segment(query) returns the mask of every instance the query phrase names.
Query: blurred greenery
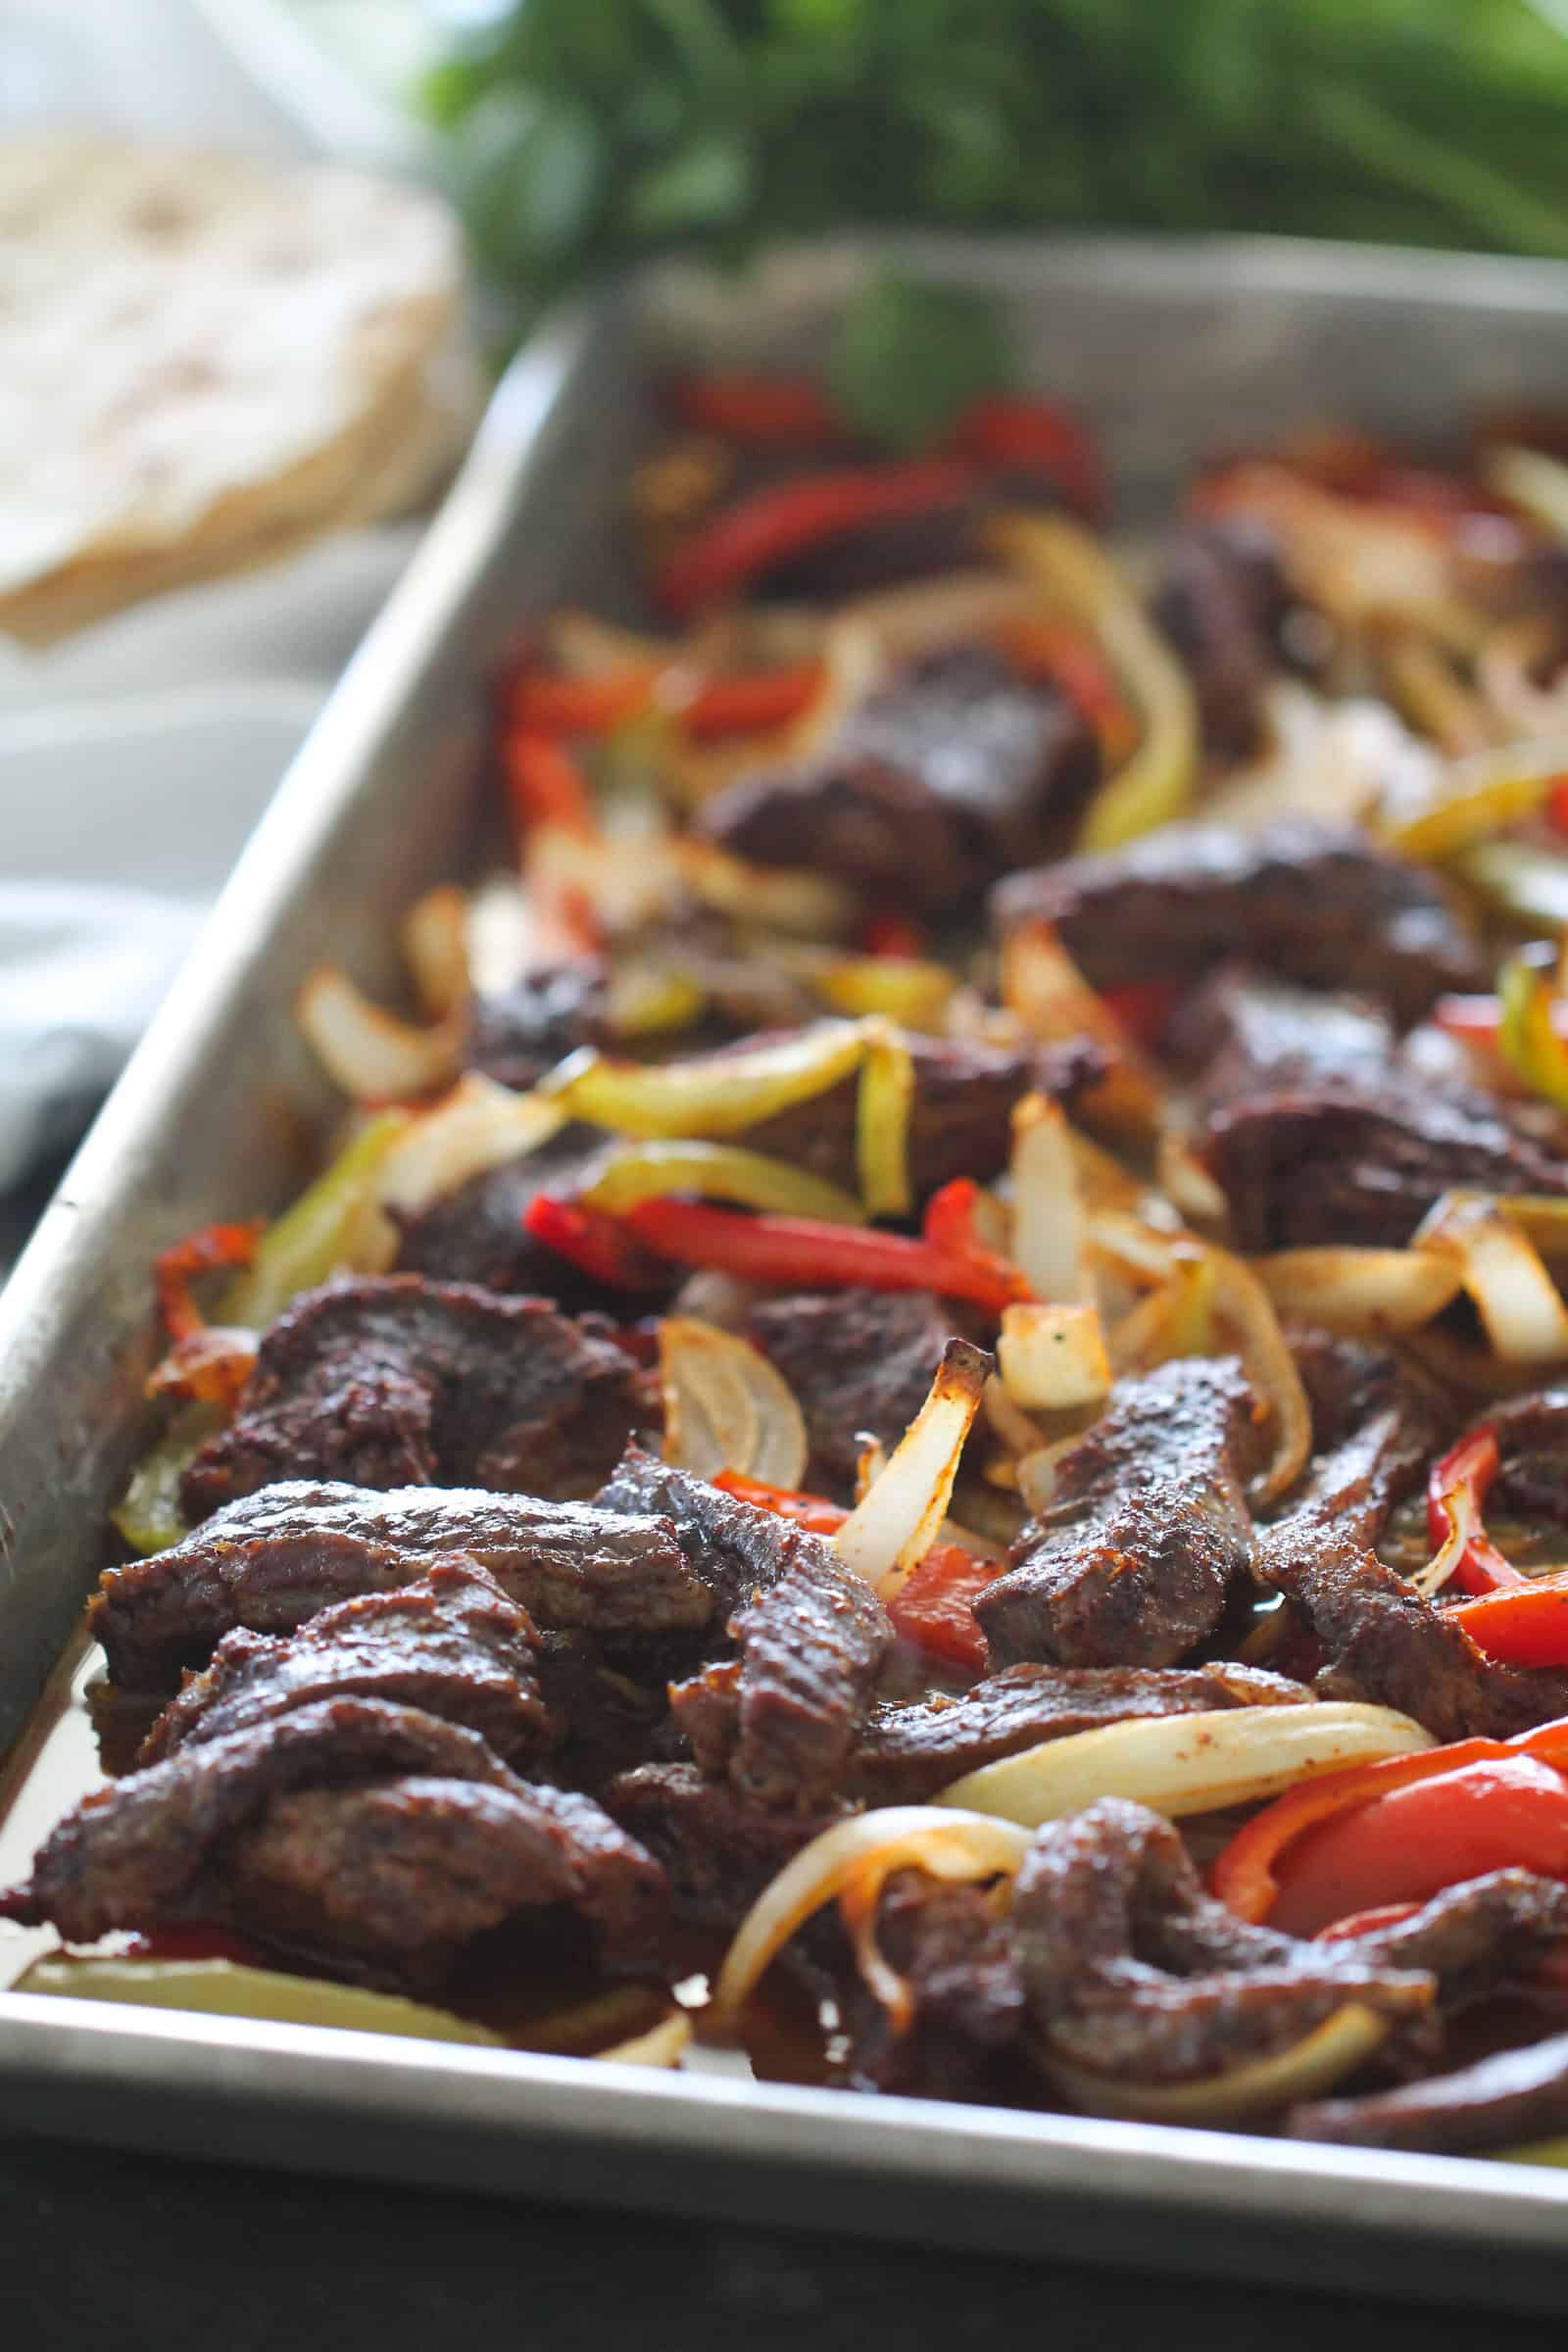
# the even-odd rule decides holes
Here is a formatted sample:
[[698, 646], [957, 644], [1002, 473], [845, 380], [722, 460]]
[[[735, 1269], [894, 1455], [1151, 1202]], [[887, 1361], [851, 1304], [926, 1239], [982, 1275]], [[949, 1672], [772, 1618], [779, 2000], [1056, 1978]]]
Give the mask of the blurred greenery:
[[446, 134], [453, 182], [484, 269], [515, 297], [519, 317], [602, 267], [674, 247], [738, 261], [765, 240], [861, 223], [1268, 230], [1568, 255], [1568, 0], [514, 0], [464, 33], [425, 82], [426, 108]]

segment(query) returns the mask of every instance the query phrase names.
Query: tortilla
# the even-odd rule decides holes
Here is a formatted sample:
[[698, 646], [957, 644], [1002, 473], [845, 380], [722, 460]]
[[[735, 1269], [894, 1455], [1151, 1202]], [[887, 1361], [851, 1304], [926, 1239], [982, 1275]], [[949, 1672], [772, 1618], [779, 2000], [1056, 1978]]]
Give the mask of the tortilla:
[[366, 521], [415, 498], [451, 455], [471, 409], [449, 388], [463, 279], [460, 236], [447, 211], [430, 195], [331, 167], [282, 169], [237, 157], [145, 146], [95, 135], [44, 134], [0, 143], [0, 629], [36, 642], [159, 590], [271, 558], [345, 520]]

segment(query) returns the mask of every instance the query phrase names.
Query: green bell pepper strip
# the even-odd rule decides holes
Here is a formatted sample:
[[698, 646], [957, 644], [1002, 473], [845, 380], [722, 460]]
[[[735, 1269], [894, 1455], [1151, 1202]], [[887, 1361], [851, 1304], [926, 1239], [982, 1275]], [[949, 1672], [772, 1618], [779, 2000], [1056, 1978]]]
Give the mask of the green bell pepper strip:
[[618, 1215], [646, 1200], [677, 1194], [726, 1200], [748, 1207], [852, 1225], [864, 1224], [866, 1214], [849, 1192], [808, 1171], [737, 1146], [691, 1141], [651, 1141], [621, 1148], [611, 1156], [579, 1198], [585, 1206]]
[[355, 1226], [363, 1212], [381, 1163], [409, 1129], [414, 1113], [392, 1107], [371, 1117], [315, 1182], [265, 1231], [250, 1264], [220, 1299], [215, 1321], [264, 1330], [301, 1292], [318, 1286], [343, 1265]]
[[350, 1984], [307, 1979], [220, 1960], [180, 1961], [49, 1957], [33, 1962], [15, 1984], [18, 1991], [229, 2017], [324, 2027], [492, 2047], [506, 2047], [500, 2035], [477, 2024], [425, 2005]]

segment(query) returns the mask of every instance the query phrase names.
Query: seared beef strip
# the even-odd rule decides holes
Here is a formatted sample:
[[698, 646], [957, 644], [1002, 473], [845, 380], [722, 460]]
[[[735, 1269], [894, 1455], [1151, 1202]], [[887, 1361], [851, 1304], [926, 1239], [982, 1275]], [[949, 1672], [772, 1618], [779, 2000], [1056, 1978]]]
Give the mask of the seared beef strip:
[[535, 1669], [539, 1638], [529, 1619], [475, 1561], [460, 1555], [434, 1561], [418, 1582], [390, 1592], [366, 1593], [322, 1611], [288, 1637], [269, 1637], [237, 1629], [224, 1637], [206, 1671], [190, 1678], [152, 1727], [136, 1759], [142, 1767], [157, 1762], [182, 1745], [222, 1738], [326, 1697], [366, 1696], [414, 1707], [475, 1731], [509, 1763], [541, 1756], [550, 1744], [551, 1727]]
[[1533, 1967], [1568, 1935], [1568, 1885], [1513, 1867], [1461, 1883], [1439, 1892], [1409, 1918], [1356, 1936], [1355, 1949], [1371, 1963], [1428, 1970], [1438, 1977], [1445, 2009], [1456, 2009], [1529, 1983]]
[[1455, 2072], [1364, 2096], [1304, 2103], [1290, 2109], [1283, 2128], [1290, 2137], [1417, 2152], [1476, 2152], [1527, 2143], [1568, 2132], [1568, 2033], [1526, 2047], [1500, 2052]]
[[1183, 526], [1164, 547], [1152, 602], [1152, 615], [1179, 655], [1197, 693], [1205, 746], [1225, 758], [1244, 758], [1259, 746], [1264, 692], [1282, 665], [1278, 643], [1280, 628], [1295, 600], [1281, 568], [1272, 536], [1257, 523], [1241, 517]]
[[499, 1083], [519, 1092], [527, 1091], [568, 1054], [586, 1045], [610, 1043], [607, 1019], [607, 974], [602, 964], [587, 956], [566, 963], [528, 971], [503, 991], [477, 998], [473, 1006], [466, 1063]]
[[852, 2085], [900, 2093], [962, 2099], [1015, 2088], [1017, 2070], [1012, 2055], [1026, 2011], [1014, 1938], [984, 1888], [969, 1884], [943, 1885], [913, 1870], [893, 1874], [880, 1894], [875, 1923], [876, 1946], [904, 1983], [908, 2015], [897, 2021], [858, 1979], [842, 2002], [849, 2045], [848, 2076]]
[[1242, 1098], [1214, 1113], [1206, 1129], [1204, 1157], [1230, 1203], [1237, 1245], [1249, 1252], [1308, 1246], [1402, 1247], [1444, 1192], [1459, 1188], [1506, 1195], [1568, 1191], [1568, 1160], [1521, 1127], [1494, 1099], [1449, 1088], [1441, 1093], [1393, 1072], [1376, 1086], [1331, 1081]]
[[286, 1632], [336, 1600], [414, 1583], [443, 1554], [469, 1553], [541, 1625], [627, 1635], [700, 1630], [715, 1613], [713, 1593], [689, 1565], [667, 1521], [644, 1515], [468, 1490], [408, 1488], [383, 1494], [346, 1484], [281, 1483], [231, 1504], [168, 1551], [105, 1572], [88, 1614], [89, 1631], [105, 1645], [112, 1679], [124, 1690], [169, 1688], [182, 1666], [205, 1663], [220, 1636], [236, 1625], [266, 1633]]
[[1288, 1335], [1312, 1411], [1315, 1453], [1278, 1520], [1258, 1533], [1263, 1552], [1275, 1542], [1301, 1543], [1315, 1530], [1332, 1539], [1376, 1546], [1396, 1506], [1420, 1489], [1432, 1460], [1444, 1449], [1450, 1418], [1441, 1398], [1386, 1349], [1322, 1333], [1295, 1330]]
[[1105, 1797], [1084, 1811], [1037, 1831], [1015, 1882], [1010, 1930], [1021, 1967], [1032, 2040], [1048, 2066], [1052, 2057], [1103, 2076], [1152, 2082], [1200, 2079], [1289, 2047], [1349, 2000], [1398, 2021], [1422, 2020], [1438, 1991], [1432, 1975], [1362, 1955], [1356, 1943], [1313, 1945], [1242, 1922], [1204, 1891], [1178, 1830], [1142, 1805]]
[[694, 1764], [654, 1762], [616, 1776], [599, 1793], [606, 1810], [662, 1865], [669, 1879], [674, 1916], [693, 1925], [734, 1929], [773, 1878], [811, 1838], [856, 1808], [830, 1796], [814, 1812], [789, 1812], [749, 1799], [728, 1783], [706, 1778]]
[[784, 1378], [801, 1405], [810, 1445], [806, 1487], [843, 1501], [852, 1497], [861, 1432], [894, 1446], [922, 1406], [949, 1339], [969, 1334], [972, 1316], [963, 1307], [946, 1304], [929, 1291], [890, 1292], [851, 1288], [826, 1293], [789, 1296], [760, 1301], [751, 1311], [747, 1333]]
[[1312, 1695], [1301, 1686], [1268, 1671], [1223, 1662], [1192, 1669], [1077, 1668], [1021, 1663], [981, 1682], [962, 1694], [873, 1706], [840, 1785], [844, 1794], [874, 1806], [925, 1802], [965, 1774], [1040, 1743], [1118, 1722], [1246, 1706], [1301, 1703]]
[[68, 1940], [89, 1941], [114, 1929], [152, 1929], [182, 1918], [227, 1919], [262, 1940], [305, 1949], [349, 1967], [416, 1984], [436, 1980], [471, 1936], [524, 1911], [568, 1904], [598, 1935], [607, 1960], [637, 1959], [661, 1926], [665, 1888], [659, 1866], [587, 1798], [519, 1782], [477, 1734], [408, 1706], [343, 1696], [324, 1699], [206, 1741], [190, 1741], [165, 1760], [93, 1791], [55, 1830], [36, 1855], [30, 1882], [0, 1900], [4, 1916], [56, 1927]]
[[283, 1477], [316, 1476], [365, 1487], [473, 1486], [565, 1499], [591, 1493], [617, 1457], [630, 1431], [649, 1419], [647, 1387], [626, 1352], [534, 1298], [504, 1298], [465, 1284], [434, 1284], [418, 1274], [343, 1279], [303, 1295], [269, 1328], [232, 1422], [201, 1450], [184, 1475], [181, 1492], [187, 1514], [196, 1519]]
[[1430, 871], [1380, 848], [1357, 830], [1291, 819], [1255, 833], [1199, 825], [1162, 827], [1119, 851], [1071, 859], [1004, 880], [992, 895], [993, 916], [1003, 931], [1035, 918], [1051, 922], [1092, 985], [1103, 989], [1148, 980], [1195, 982], [1221, 962], [1244, 960], [1274, 976], [1312, 987], [1365, 993], [1385, 1004], [1401, 1029], [1420, 1018], [1440, 994], [1485, 986], [1489, 975], [1478, 946], [1462, 927], [1449, 895]]
[[957, 905], [994, 877], [1049, 855], [1067, 840], [1100, 776], [1097, 738], [1075, 708], [1054, 688], [1028, 681], [985, 646], [949, 647], [916, 658], [848, 715], [830, 745], [808, 766], [751, 775], [718, 794], [700, 813], [698, 831], [741, 857], [761, 864], [819, 868], [873, 898], [934, 910]]
[[1196, 1110], [1211, 1113], [1235, 1102], [1321, 1084], [1381, 1088], [1390, 1076], [1397, 1048], [1393, 1024], [1372, 1000], [1296, 987], [1233, 963], [1220, 966], [1179, 1008], [1160, 1039], [1160, 1055], [1183, 1080]]
[[1568, 1529], [1568, 1388], [1554, 1388], [1502, 1401], [1483, 1417], [1495, 1431], [1499, 1447], [1499, 1468], [1488, 1499], [1490, 1508], [1554, 1529]]
[[[909, 1111], [908, 1155], [911, 1190], [917, 1201], [957, 1176], [984, 1182], [1006, 1167], [1011, 1148], [1011, 1111], [1024, 1095], [1040, 1092], [1069, 1107], [1103, 1076], [1106, 1064], [1101, 1049], [1088, 1039], [1053, 1046], [1000, 1046], [973, 1039], [942, 1039], [906, 1032], [904, 1037], [914, 1066], [914, 1093]], [[852, 1079], [752, 1129], [745, 1140], [751, 1148], [804, 1166], [855, 1189], [858, 1079]]]
[[1171, 1664], [1217, 1627], [1231, 1584], [1250, 1568], [1253, 1539], [1244, 1489], [1257, 1410], [1237, 1360], [1185, 1358], [1115, 1384], [1102, 1416], [1059, 1458], [1051, 1504], [1024, 1528], [1009, 1551], [1009, 1567], [974, 1602], [995, 1665], [1041, 1658], [1081, 1666]]
[[633, 1446], [598, 1499], [603, 1507], [662, 1516], [673, 1522], [686, 1561], [716, 1597], [737, 1651], [671, 1689], [671, 1707], [704, 1771], [763, 1804], [806, 1810], [833, 1792], [894, 1636], [876, 1594], [842, 1564], [828, 1543], [776, 1514], [757, 1509]]
[[445, 1282], [474, 1284], [495, 1293], [546, 1295], [565, 1310], [601, 1303], [624, 1310], [624, 1293], [610, 1293], [529, 1233], [521, 1222], [526, 1209], [542, 1192], [570, 1195], [588, 1181], [588, 1170], [603, 1158], [606, 1137], [599, 1131], [576, 1123], [534, 1152], [474, 1176], [405, 1221], [398, 1261], [400, 1271], [423, 1274]]

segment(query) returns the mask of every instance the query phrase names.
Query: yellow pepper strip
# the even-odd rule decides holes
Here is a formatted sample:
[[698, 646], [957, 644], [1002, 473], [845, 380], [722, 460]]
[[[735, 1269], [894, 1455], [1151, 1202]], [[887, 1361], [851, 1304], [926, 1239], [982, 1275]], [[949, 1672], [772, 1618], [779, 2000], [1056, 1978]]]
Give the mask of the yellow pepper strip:
[[837, 1011], [853, 1016], [881, 1015], [903, 1027], [923, 1031], [935, 1031], [957, 984], [956, 975], [944, 966], [918, 957], [843, 956], [823, 956], [813, 969], [801, 971], [821, 998]]
[[1531, 929], [1568, 929], [1568, 858], [1529, 841], [1497, 840], [1476, 844], [1454, 860], [1451, 870], [1468, 886], [1476, 890], [1498, 912]]
[[1541, 942], [1517, 951], [1505, 960], [1497, 975], [1497, 992], [1501, 1015], [1498, 1045], [1509, 1063], [1532, 1090], [1558, 1108], [1568, 1112], [1568, 1045], [1558, 1034], [1551, 1014], [1559, 977], [1558, 951]]
[[505, 2047], [501, 2037], [484, 2027], [440, 2010], [350, 1984], [317, 1981], [220, 1960], [173, 1961], [112, 1958], [45, 1959], [34, 1962], [17, 1982], [17, 1991], [197, 2012], [203, 2014], [334, 2028], [494, 2047]]
[[702, 1015], [706, 1001], [703, 991], [686, 975], [635, 957], [616, 964], [609, 977], [607, 1011], [609, 1025], [617, 1037], [629, 1038], [656, 1035], [688, 1028]]
[[1552, 783], [1568, 769], [1568, 738], [1557, 737], [1475, 753], [1448, 765], [1436, 798], [1425, 802], [1406, 817], [1384, 815], [1377, 827], [1389, 847], [1414, 859], [1444, 861], [1530, 818], [1540, 808]]
[[827, 1091], [859, 1070], [867, 1036], [863, 1024], [822, 1022], [795, 1035], [742, 1051], [649, 1065], [613, 1060], [590, 1047], [567, 1058], [536, 1091], [551, 1098], [567, 1115], [630, 1136], [676, 1139], [731, 1137]]
[[585, 1205], [617, 1215], [649, 1199], [683, 1194], [730, 1201], [760, 1210], [849, 1224], [864, 1224], [866, 1212], [849, 1192], [802, 1168], [736, 1146], [691, 1141], [651, 1141], [617, 1150], [582, 1195]]
[[180, 1484], [186, 1468], [207, 1440], [221, 1426], [223, 1414], [210, 1403], [192, 1403], [178, 1413], [160, 1440], [135, 1467], [121, 1502], [109, 1513], [114, 1525], [135, 1552], [146, 1557], [172, 1546], [190, 1531], [180, 1503]]
[[299, 1199], [267, 1229], [249, 1267], [224, 1291], [214, 1319], [222, 1324], [264, 1329], [297, 1295], [321, 1283], [348, 1261], [351, 1246], [383, 1160], [411, 1126], [414, 1113], [390, 1108], [373, 1116]]
[[1079, 839], [1082, 851], [1106, 851], [1185, 814], [1192, 801], [1199, 769], [1200, 728], [1196, 699], [1186, 672], [1155, 629], [1116, 568], [1091, 534], [1060, 516], [1009, 514], [999, 517], [986, 534], [1003, 558], [1024, 572], [1097, 636], [1126, 684], [1144, 719], [1144, 736], [1137, 750], [1099, 789], [1085, 816]]
[[1508, 2148], [1487, 2151], [1493, 2160], [1517, 2164], [1568, 2167], [1568, 2137], [1557, 2137]]
[[867, 1039], [860, 1070], [857, 1108], [857, 1169], [865, 1209], [871, 1217], [906, 1215], [913, 1206], [908, 1158], [909, 1122], [915, 1084], [914, 1066], [908, 1049], [892, 1029], [880, 1024], [876, 1033]]

